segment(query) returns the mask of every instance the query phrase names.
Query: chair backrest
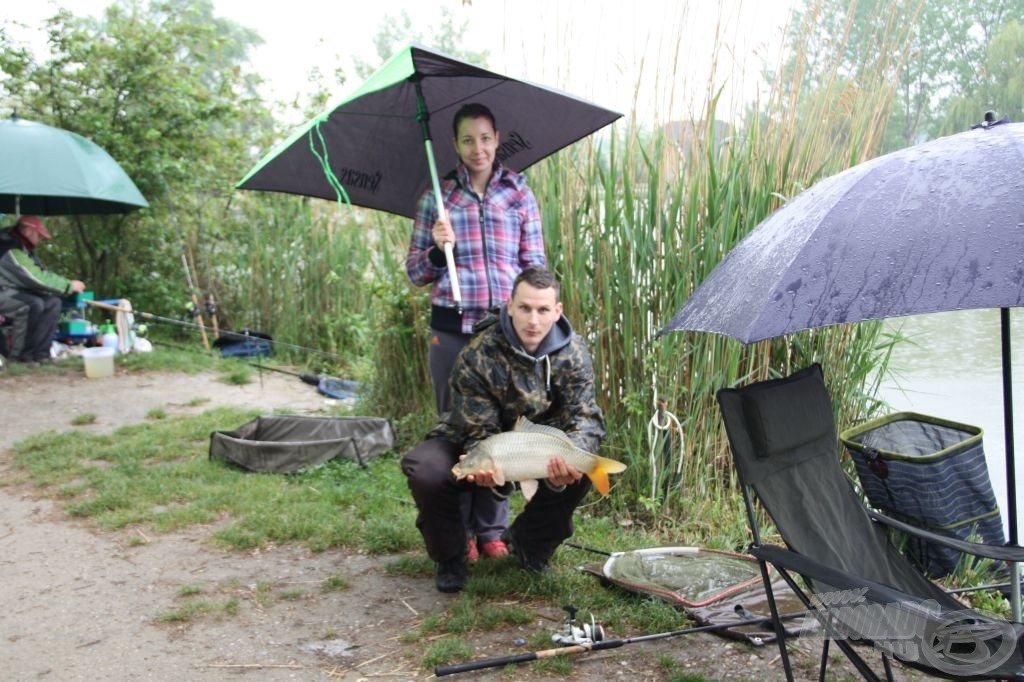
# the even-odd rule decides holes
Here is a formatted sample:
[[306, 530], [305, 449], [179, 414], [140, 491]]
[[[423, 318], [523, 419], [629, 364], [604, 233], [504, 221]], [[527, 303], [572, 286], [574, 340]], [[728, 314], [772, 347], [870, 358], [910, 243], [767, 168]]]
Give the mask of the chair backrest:
[[874, 581], [923, 598], [934, 598], [941, 604], [956, 603], [941, 590], [930, 582], [888, 542], [886, 531], [871, 520], [843, 472], [838, 459], [838, 440], [831, 402], [820, 365], [815, 364], [784, 378], [755, 383], [741, 388], [719, 390], [717, 395], [735, 465], [747, 497], [752, 489], [790, 549], [829, 567]]

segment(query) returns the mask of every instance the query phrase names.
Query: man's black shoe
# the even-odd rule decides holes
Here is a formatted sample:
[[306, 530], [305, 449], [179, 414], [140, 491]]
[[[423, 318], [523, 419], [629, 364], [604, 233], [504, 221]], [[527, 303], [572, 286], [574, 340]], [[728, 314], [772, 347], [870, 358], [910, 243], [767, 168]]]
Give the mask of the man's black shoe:
[[460, 591], [464, 588], [467, 577], [467, 570], [464, 556], [460, 556], [438, 564], [438, 568], [436, 580], [436, 586], [439, 591], [445, 593], [455, 593]]
[[547, 558], [542, 558], [525, 547], [517, 539], [510, 528], [502, 534], [501, 539], [509, 548], [512, 554], [516, 556], [520, 564], [525, 570], [538, 574], [542, 574], [550, 571], [551, 569]]

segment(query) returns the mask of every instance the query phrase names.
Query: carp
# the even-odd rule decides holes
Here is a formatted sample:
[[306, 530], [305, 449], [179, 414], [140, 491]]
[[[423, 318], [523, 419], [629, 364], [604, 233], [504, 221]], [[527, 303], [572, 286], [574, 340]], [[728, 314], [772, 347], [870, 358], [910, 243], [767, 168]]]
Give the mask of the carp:
[[592, 454], [577, 447], [562, 430], [554, 427], [535, 424], [524, 417], [520, 417], [513, 430], [493, 435], [479, 442], [451, 469], [457, 480], [484, 471], [494, 471], [494, 482], [501, 486], [507, 481], [518, 481], [527, 500], [531, 499], [537, 488], [538, 481], [547, 477], [547, 462], [553, 457], [560, 457], [570, 466], [585, 474], [602, 495], [608, 495], [610, 487], [608, 475], [625, 471], [626, 465], [618, 461]]

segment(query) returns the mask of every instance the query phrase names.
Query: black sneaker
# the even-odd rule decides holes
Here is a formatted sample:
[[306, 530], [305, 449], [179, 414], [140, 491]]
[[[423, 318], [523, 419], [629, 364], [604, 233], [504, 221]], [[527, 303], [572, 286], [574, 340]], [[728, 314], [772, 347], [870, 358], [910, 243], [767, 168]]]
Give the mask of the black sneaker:
[[501, 539], [508, 547], [510, 551], [518, 560], [522, 568], [530, 572], [538, 574], [542, 574], [550, 571], [551, 569], [547, 558], [543, 558], [536, 554], [531, 552], [519, 542], [510, 528], [502, 534]]
[[455, 593], [460, 591], [464, 588], [467, 578], [467, 573], [465, 557], [461, 555], [453, 559], [438, 564], [437, 576], [435, 584], [439, 591], [445, 593]]

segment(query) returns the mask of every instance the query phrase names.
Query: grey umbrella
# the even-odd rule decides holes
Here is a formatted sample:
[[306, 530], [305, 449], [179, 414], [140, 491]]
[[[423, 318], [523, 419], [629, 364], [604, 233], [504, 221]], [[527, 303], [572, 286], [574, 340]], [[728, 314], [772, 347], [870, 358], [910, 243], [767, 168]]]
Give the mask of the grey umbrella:
[[[773, 213], [731, 250], [661, 331], [688, 330], [720, 333], [746, 343], [828, 325], [952, 310], [999, 308], [1001, 312], [1003, 385], [1009, 543], [1018, 544], [1014, 457], [1009, 308], [1024, 305], [1024, 125], [990, 121], [970, 131], [938, 139], [872, 159], [815, 184]], [[1019, 599], [1014, 599], [1015, 619], [1019, 619]]]

